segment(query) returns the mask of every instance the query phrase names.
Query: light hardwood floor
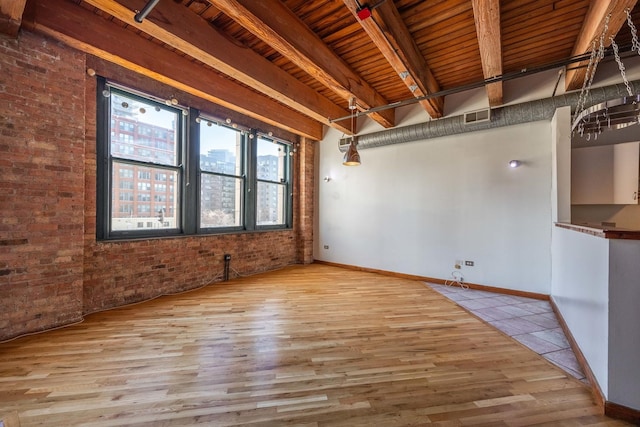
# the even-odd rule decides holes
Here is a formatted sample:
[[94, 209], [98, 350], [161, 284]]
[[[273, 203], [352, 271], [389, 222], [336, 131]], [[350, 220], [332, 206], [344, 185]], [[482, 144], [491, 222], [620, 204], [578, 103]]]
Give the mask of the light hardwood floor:
[[82, 324], [0, 344], [0, 414], [17, 412], [21, 426], [208, 425], [213, 426], [246, 425], [350, 426], [457, 425], [516, 426], [546, 423], [550, 425], [627, 425], [603, 416], [586, 386], [525, 347], [476, 318], [420, 282], [322, 265], [295, 266], [274, 272], [212, 285], [203, 289], [89, 316]]

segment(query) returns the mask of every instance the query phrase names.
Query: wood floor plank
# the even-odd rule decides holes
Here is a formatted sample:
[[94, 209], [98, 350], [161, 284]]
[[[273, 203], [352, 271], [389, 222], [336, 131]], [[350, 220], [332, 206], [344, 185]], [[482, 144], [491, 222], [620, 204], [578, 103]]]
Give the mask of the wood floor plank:
[[337, 426], [473, 425], [516, 426], [539, 424], [621, 426], [628, 424], [603, 416], [587, 387], [538, 355], [473, 316], [420, 282], [318, 264], [294, 267], [208, 286], [203, 289], [91, 315], [81, 324], [0, 344], [0, 413], [17, 415], [21, 426], [135, 426], [182, 425], [249, 426], [297, 425], [306, 427]]

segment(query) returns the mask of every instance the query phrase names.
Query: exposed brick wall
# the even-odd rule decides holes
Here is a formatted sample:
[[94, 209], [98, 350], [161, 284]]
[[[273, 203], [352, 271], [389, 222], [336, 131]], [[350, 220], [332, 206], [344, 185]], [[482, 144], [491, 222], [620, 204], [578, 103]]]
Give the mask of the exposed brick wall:
[[[44, 37], [23, 31], [17, 40], [0, 40], [0, 205], [0, 340], [77, 321], [84, 314], [201, 286], [221, 279], [224, 267], [223, 254], [231, 254], [231, 278], [237, 273], [251, 274], [301, 262], [312, 262], [308, 255], [312, 237], [311, 211], [313, 207], [313, 142], [302, 142], [296, 160], [297, 168], [294, 197], [296, 219], [293, 230], [109, 242], [96, 242], [96, 80], [85, 73], [87, 67], [93, 68], [100, 74], [136, 89], [162, 96], [175, 95], [183, 103], [217, 115], [224, 114], [239, 122], [242, 117], [124, 69], [78, 52]], [[257, 127], [255, 121], [249, 119], [247, 124]], [[264, 125], [261, 131], [276, 130]], [[280, 137], [291, 138], [288, 134], [280, 133]]]
[[83, 180], [84, 134], [84, 66], [85, 56], [60, 44], [25, 32], [17, 39], [0, 38], [0, 316], [0, 340], [26, 332], [36, 331], [81, 320], [82, 304], [84, 184]]
[[[300, 262], [298, 258], [298, 247], [302, 241], [296, 224], [293, 230], [229, 234], [214, 236], [198, 236], [111, 242], [96, 242], [96, 167], [95, 136], [96, 122], [96, 79], [88, 79], [86, 93], [86, 132], [85, 170], [86, 196], [84, 287], [84, 312], [88, 313], [147, 299], [163, 294], [178, 292], [199, 287], [221, 279], [224, 267], [224, 254], [231, 254], [231, 278], [237, 273], [250, 274], [270, 270]], [[86, 65], [96, 70], [98, 74], [138, 90], [159, 96], [176, 96], [183, 104], [193, 106], [207, 113], [231, 117], [235, 120], [247, 120], [251, 126], [262, 126], [202, 100], [97, 58], [89, 56]], [[280, 137], [294, 138], [289, 133]]]
[[297, 156], [297, 162], [298, 168], [297, 172], [299, 177], [297, 190], [299, 194], [296, 200], [296, 217], [297, 223], [296, 227], [297, 235], [300, 243], [298, 246], [298, 263], [308, 264], [313, 262], [313, 229], [314, 191], [315, 183], [314, 179], [315, 161], [315, 142], [302, 137]]
[[270, 270], [296, 263], [296, 244], [293, 231], [278, 231], [279, 232], [233, 234], [214, 236], [185, 237], [121, 242], [100, 242], [87, 244], [85, 260], [84, 307], [86, 313], [147, 299], [160, 295], [196, 288], [222, 279], [224, 267], [223, 254], [231, 254], [231, 278], [235, 277], [236, 273], [249, 274]]

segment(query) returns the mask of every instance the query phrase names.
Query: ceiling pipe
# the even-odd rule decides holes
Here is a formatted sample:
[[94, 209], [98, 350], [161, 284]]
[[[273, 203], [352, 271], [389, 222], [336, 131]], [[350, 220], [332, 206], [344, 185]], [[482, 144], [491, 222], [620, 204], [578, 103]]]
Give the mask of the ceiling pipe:
[[[365, 116], [369, 114], [403, 106], [410, 105], [433, 98], [441, 97], [479, 88], [492, 83], [508, 81], [534, 74], [589, 60], [591, 55], [591, 52], [575, 56], [567, 59], [551, 63], [538, 67], [528, 69], [526, 68], [519, 71], [505, 74], [449, 89], [446, 89], [423, 96], [395, 102], [361, 111], [356, 112], [355, 117]], [[613, 59], [613, 49], [609, 48], [605, 50], [605, 58], [600, 62]], [[329, 123], [350, 119], [352, 115], [337, 118], [329, 119]], [[631, 44], [620, 49], [620, 53], [627, 53], [631, 52]], [[579, 69], [584, 67], [575, 67]]]
[[152, 10], [157, 4], [160, 0], [149, 0], [142, 10], [137, 12], [134, 17], [134, 20], [139, 23], [142, 23], [143, 21]]
[[[359, 150], [395, 144], [411, 142], [471, 132], [551, 119], [557, 108], [569, 106], [574, 110], [578, 102], [580, 92], [576, 91], [564, 95], [491, 109], [491, 120], [472, 124], [464, 124], [464, 115], [448, 117], [408, 126], [391, 129], [355, 137]], [[628, 95], [625, 84], [618, 84], [609, 86], [590, 89], [590, 100], [595, 104]], [[345, 152], [352, 137], [341, 139], [338, 145], [341, 152]], [[640, 79], [629, 83], [636, 94], [640, 91]]]

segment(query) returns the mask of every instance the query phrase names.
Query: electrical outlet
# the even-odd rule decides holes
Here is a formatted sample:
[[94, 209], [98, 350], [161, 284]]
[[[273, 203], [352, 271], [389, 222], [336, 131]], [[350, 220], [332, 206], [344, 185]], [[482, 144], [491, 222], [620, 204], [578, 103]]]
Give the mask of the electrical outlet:
[[465, 266], [474, 266], [474, 261], [470, 261], [469, 260], [465, 261]]
[[329, 245], [324, 245], [324, 249], [327, 250], [329, 249]]

